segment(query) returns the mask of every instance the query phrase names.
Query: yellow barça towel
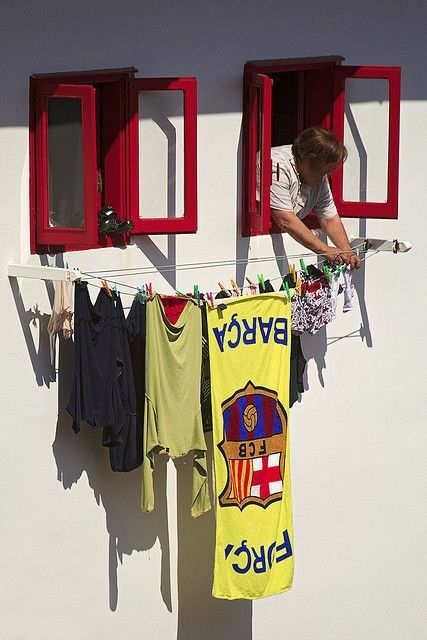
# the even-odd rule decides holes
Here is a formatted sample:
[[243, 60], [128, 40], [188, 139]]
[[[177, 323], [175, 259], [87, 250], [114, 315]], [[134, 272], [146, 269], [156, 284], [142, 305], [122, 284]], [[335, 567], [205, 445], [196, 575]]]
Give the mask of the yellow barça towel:
[[241, 598], [252, 599], [277, 594], [292, 587], [294, 561], [289, 454], [289, 424], [288, 420], [290, 353], [290, 304], [284, 295], [272, 293], [222, 300], [227, 308], [208, 309], [208, 320], [212, 397], [215, 481], [216, 489], [216, 542], [213, 593], [215, 597], [233, 599]]

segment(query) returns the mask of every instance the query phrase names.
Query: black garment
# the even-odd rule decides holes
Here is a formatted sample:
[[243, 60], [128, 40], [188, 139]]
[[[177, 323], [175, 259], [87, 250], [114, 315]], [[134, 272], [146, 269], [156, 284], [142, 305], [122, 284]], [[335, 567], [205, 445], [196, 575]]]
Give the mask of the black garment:
[[113, 444], [120, 441], [120, 433], [125, 424], [126, 416], [121, 402], [118, 381], [121, 370], [121, 363], [114, 345], [118, 341], [112, 336], [116, 330], [114, 321], [116, 313], [113, 301], [104, 289], [100, 290], [95, 308], [90, 299], [87, 282], [83, 282], [75, 284], [74, 341], [74, 362], [72, 388], [67, 409], [73, 419], [73, 428], [76, 433], [80, 430], [80, 422], [84, 419], [90, 426], [110, 427], [109, 440], [103, 444]]
[[[145, 397], [145, 364], [146, 342], [146, 303], [142, 302], [135, 298], [133, 302], [126, 321], [126, 325], [134, 384], [136, 400], [136, 420], [135, 429], [133, 437], [134, 464], [133, 468], [136, 468], [142, 464], [143, 454], [142, 444], [143, 440], [143, 428]], [[110, 461], [112, 452], [110, 450]]]
[[210, 362], [209, 355], [209, 346], [208, 337], [207, 318], [206, 303], [204, 302], [201, 308], [202, 318], [202, 356], [201, 379], [201, 407], [203, 427], [204, 432], [212, 431], [213, 425], [212, 413], [211, 396]]
[[[303, 378], [307, 362], [303, 354], [301, 346], [301, 340], [299, 335], [295, 335], [291, 333], [290, 375], [290, 389], [289, 404], [291, 408], [298, 399], [298, 394], [302, 394], [304, 391], [304, 387]], [[288, 283], [289, 288], [294, 288], [294, 282], [289, 274], [284, 277], [280, 290], [285, 290], [285, 283]], [[312, 266], [315, 271], [319, 271], [312, 265], [308, 265], [309, 273], [313, 274]]]
[[136, 415], [135, 396], [129, 350], [126, 346], [125, 321], [122, 306], [118, 295], [109, 296], [105, 289], [101, 289], [94, 306], [91, 302], [86, 281], [75, 285], [74, 342], [74, 363], [72, 387], [67, 410], [73, 418], [73, 429], [78, 433], [82, 419], [90, 425], [103, 427], [103, 446], [114, 447], [119, 446], [114, 456], [114, 470], [129, 470], [134, 467], [135, 456], [133, 450], [134, 444], [130, 436], [135, 430]]
[[298, 394], [302, 394], [304, 391], [303, 377], [307, 362], [303, 354], [301, 346], [301, 339], [299, 335], [291, 334], [290, 374], [290, 386], [289, 405], [291, 408], [298, 399]]
[[142, 464], [142, 422], [138, 423], [137, 408], [133, 369], [126, 322], [120, 297], [113, 292], [113, 297], [116, 313], [118, 342], [117, 347], [121, 357], [122, 369], [118, 381], [121, 399], [126, 415], [126, 421], [121, 433], [120, 441], [109, 448], [111, 470], [119, 472], [127, 472], [137, 468]]
[[275, 292], [274, 291], [274, 289], [269, 279], [268, 279], [264, 281], [264, 286], [260, 281], [259, 286], [259, 293]]

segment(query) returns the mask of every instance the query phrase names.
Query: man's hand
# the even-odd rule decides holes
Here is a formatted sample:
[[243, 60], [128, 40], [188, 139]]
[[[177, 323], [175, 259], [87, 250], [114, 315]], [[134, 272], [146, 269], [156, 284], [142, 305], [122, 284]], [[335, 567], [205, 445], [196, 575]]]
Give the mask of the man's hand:
[[328, 250], [323, 252], [322, 255], [330, 262], [334, 265], [340, 264], [344, 264], [348, 265], [352, 269], [359, 269], [361, 265], [361, 260], [357, 254], [350, 250], [342, 250], [338, 248], [334, 247], [328, 247]]

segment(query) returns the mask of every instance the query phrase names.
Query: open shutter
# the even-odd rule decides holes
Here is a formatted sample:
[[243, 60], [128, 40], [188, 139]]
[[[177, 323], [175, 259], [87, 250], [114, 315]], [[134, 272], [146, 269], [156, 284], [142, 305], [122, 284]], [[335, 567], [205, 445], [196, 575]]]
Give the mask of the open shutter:
[[349, 157], [344, 165], [336, 170], [332, 176], [332, 191], [338, 211], [343, 217], [378, 218], [398, 218], [398, 175], [399, 153], [400, 99], [400, 67], [335, 67], [333, 121], [333, 129], [339, 139], [343, 141], [349, 150]]
[[252, 230], [261, 233], [269, 233], [271, 228], [270, 215], [270, 188], [272, 176], [271, 171], [271, 129], [272, 107], [272, 79], [265, 75], [251, 71], [245, 71], [244, 82], [244, 135], [243, 164], [243, 235], [250, 235]]
[[[146, 78], [129, 80], [130, 92], [129, 166], [130, 216], [135, 225], [132, 234], [193, 233], [197, 230], [197, 78], [184, 78]], [[145, 100], [148, 104], [147, 111], [140, 114], [140, 105], [144, 106], [144, 92], [182, 92], [182, 115], [173, 112], [149, 110], [156, 107], [155, 101]], [[179, 154], [177, 141], [178, 129], [182, 130], [182, 160]], [[178, 192], [182, 192], [182, 211], [177, 211], [176, 201]], [[146, 149], [151, 148], [154, 143], [153, 154], [150, 158], [143, 154]], [[149, 120], [157, 129], [150, 132], [148, 127]], [[155, 196], [163, 190], [165, 194], [163, 198]], [[149, 180], [149, 184], [144, 191], [144, 180]], [[162, 157], [161, 152], [163, 148], [165, 152]], [[156, 139], [159, 143], [156, 149]]]
[[88, 85], [47, 83], [39, 85], [36, 90], [36, 108], [35, 141], [37, 174], [36, 179], [36, 233], [37, 243], [43, 245], [94, 245], [98, 238], [97, 203], [96, 111], [95, 88]]

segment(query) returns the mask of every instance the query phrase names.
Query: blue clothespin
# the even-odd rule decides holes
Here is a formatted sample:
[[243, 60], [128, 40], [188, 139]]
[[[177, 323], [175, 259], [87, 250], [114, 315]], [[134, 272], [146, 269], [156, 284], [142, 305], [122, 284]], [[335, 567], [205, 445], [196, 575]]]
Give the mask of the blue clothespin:
[[300, 264], [302, 273], [307, 277], [309, 277], [309, 275], [308, 270], [306, 266], [303, 258], [302, 258], [299, 260]]

